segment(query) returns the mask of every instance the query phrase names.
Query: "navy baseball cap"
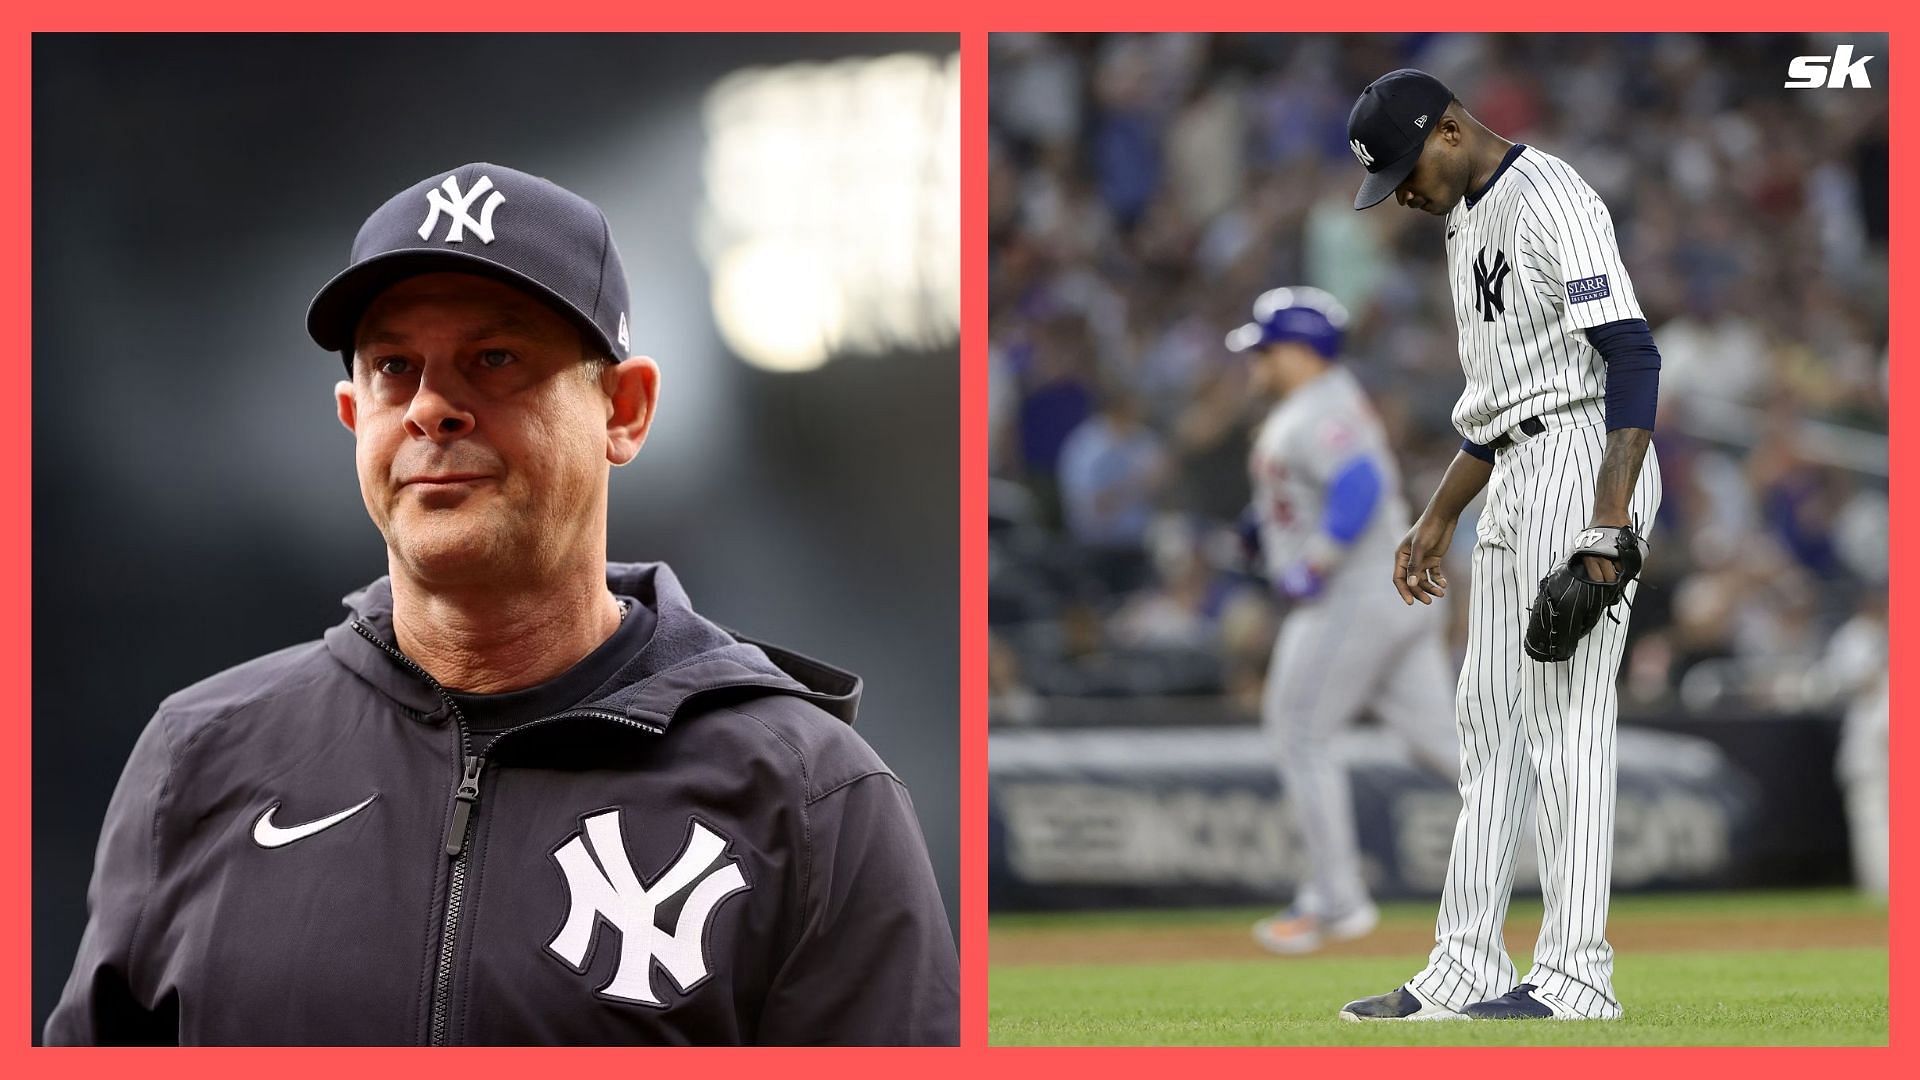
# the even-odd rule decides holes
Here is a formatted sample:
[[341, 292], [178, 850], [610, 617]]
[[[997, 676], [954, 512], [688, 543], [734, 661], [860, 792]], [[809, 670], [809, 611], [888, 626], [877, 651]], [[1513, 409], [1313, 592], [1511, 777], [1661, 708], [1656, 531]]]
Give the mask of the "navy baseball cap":
[[578, 325], [590, 345], [617, 361], [628, 356], [628, 283], [604, 213], [594, 203], [545, 179], [492, 163], [472, 163], [423, 179], [388, 200], [365, 221], [352, 244], [349, 266], [331, 279], [312, 300], [307, 316], [307, 332], [321, 348], [342, 353], [350, 371], [354, 336], [359, 320], [378, 293], [407, 277], [437, 271], [465, 272], [496, 278], [536, 296]]
[[1243, 325], [1228, 334], [1225, 343], [1230, 351], [1241, 352], [1284, 341], [1301, 342], [1330, 360], [1339, 355], [1349, 316], [1344, 306], [1331, 294], [1313, 287], [1295, 286], [1269, 290], [1258, 297], [1253, 304], [1254, 321]]
[[1434, 76], [1411, 68], [1392, 71], [1376, 79], [1363, 90], [1349, 114], [1348, 129], [1351, 150], [1369, 173], [1353, 200], [1355, 210], [1366, 209], [1390, 196], [1414, 169], [1428, 134], [1452, 101], [1452, 92]]

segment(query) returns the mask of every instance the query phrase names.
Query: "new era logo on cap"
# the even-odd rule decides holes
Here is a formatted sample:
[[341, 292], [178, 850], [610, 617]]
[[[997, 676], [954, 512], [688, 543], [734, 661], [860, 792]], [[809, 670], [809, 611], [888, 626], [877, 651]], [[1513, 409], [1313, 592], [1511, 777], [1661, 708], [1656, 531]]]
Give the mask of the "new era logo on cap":
[[322, 348], [341, 353], [350, 371], [353, 339], [361, 315], [381, 292], [407, 277], [435, 272], [467, 273], [499, 279], [540, 299], [578, 325], [593, 350], [617, 361], [628, 356], [628, 283], [604, 213], [594, 203], [546, 179], [501, 165], [475, 162], [421, 180], [390, 198], [366, 220], [353, 242], [349, 266], [327, 283], [313, 299], [307, 317], [308, 332]]

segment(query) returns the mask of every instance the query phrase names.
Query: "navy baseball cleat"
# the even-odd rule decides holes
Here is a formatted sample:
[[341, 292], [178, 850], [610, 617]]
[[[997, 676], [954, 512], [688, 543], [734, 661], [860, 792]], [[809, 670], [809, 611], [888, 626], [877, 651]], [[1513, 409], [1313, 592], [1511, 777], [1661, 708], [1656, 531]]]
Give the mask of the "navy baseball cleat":
[[1464, 1018], [1462, 1014], [1447, 1008], [1425, 1002], [1407, 985], [1384, 994], [1361, 999], [1347, 1004], [1338, 1014], [1341, 1019], [1347, 1021], [1392, 1020], [1455, 1020]]
[[1462, 1012], [1466, 1018], [1492, 1020], [1540, 1019], [1552, 1019], [1556, 1015], [1549, 1006], [1535, 997], [1536, 985], [1523, 983], [1501, 997], [1468, 1005]]

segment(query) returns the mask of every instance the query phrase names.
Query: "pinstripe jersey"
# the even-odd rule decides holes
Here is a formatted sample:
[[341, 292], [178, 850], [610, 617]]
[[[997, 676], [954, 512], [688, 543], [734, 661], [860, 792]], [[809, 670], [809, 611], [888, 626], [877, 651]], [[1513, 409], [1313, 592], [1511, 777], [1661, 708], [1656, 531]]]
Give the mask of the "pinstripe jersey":
[[1446, 245], [1460, 356], [1467, 384], [1451, 415], [1457, 431], [1475, 443], [1487, 444], [1525, 419], [1575, 406], [1603, 417], [1606, 382], [1604, 361], [1582, 332], [1589, 327], [1643, 316], [1620, 256], [1610, 213], [1598, 196], [1567, 162], [1534, 148], [1516, 143], [1476, 200], [1463, 199], [1448, 213]]
[[[1277, 576], [1302, 559], [1317, 562], [1331, 585], [1350, 578], [1376, 588], [1380, 567], [1387, 566], [1410, 522], [1397, 468], [1384, 427], [1358, 381], [1349, 370], [1336, 364], [1277, 403], [1259, 429], [1248, 462], [1261, 529], [1261, 545], [1269, 575]], [[1343, 467], [1362, 455], [1371, 458], [1380, 472], [1381, 492], [1363, 532], [1346, 549], [1333, 542], [1324, 529], [1327, 486]]]

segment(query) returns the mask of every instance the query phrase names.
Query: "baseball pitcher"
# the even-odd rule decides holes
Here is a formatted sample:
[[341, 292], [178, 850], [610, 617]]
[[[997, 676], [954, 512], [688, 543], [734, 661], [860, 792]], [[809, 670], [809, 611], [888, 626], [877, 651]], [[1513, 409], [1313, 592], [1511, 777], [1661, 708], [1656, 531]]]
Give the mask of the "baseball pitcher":
[[[1463, 509], [1482, 489], [1487, 493], [1473, 552], [1469, 648], [1457, 689], [1463, 806], [1453, 841], [1433, 950], [1427, 966], [1398, 990], [1347, 1004], [1344, 1019], [1613, 1019], [1620, 1015], [1606, 930], [1614, 831], [1617, 681], [1632, 596], [1662, 492], [1651, 441], [1660, 359], [1620, 257], [1609, 212], [1592, 188], [1565, 162], [1530, 146], [1511, 143], [1477, 121], [1438, 79], [1406, 68], [1378, 78], [1360, 95], [1349, 118], [1350, 147], [1368, 174], [1354, 201], [1360, 210], [1386, 199], [1444, 218], [1447, 262], [1466, 387], [1451, 416], [1465, 440], [1432, 498], [1393, 556], [1393, 584], [1405, 604], [1429, 604], [1447, 592], [1441, 563]], [[1544, 919], [1528, 973], [1518, 975], [1501, 937], [1525, 807], [1535, 805]]]

